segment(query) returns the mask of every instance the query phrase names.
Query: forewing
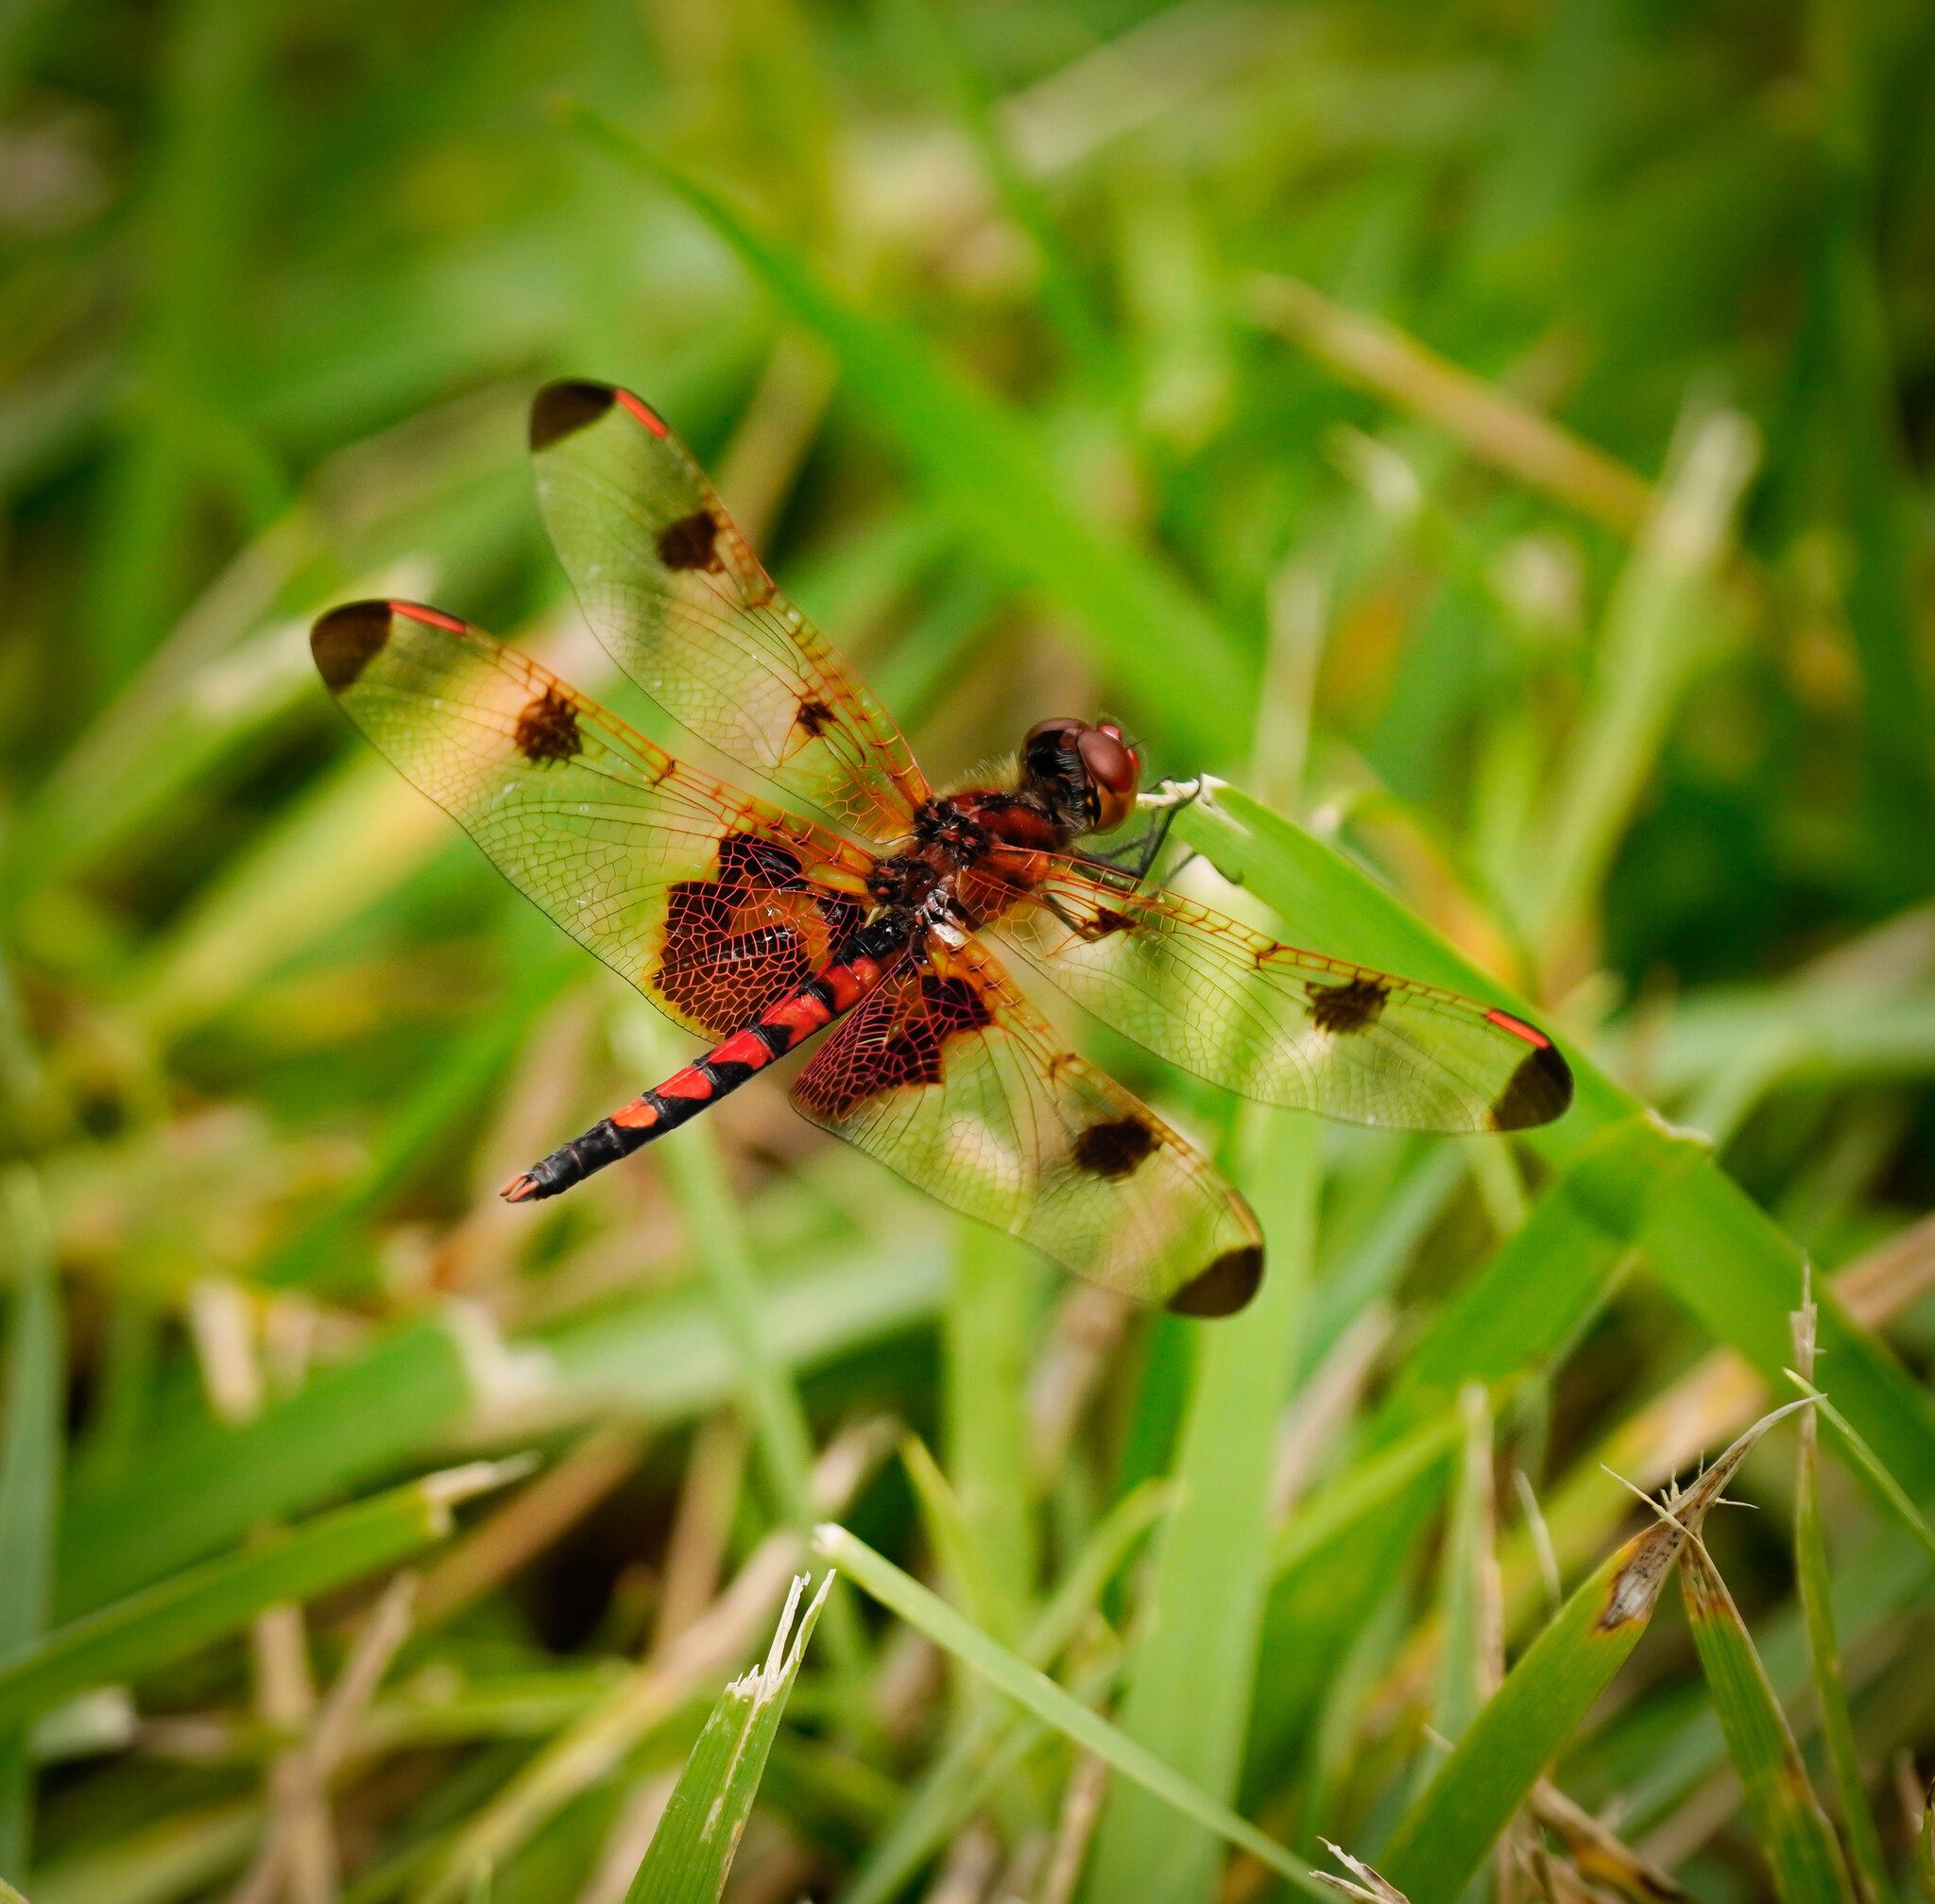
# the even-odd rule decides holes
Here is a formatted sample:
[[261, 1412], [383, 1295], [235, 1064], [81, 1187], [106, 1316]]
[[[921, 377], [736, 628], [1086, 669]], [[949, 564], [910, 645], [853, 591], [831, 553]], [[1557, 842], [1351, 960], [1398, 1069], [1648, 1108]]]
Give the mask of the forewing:
[[651, 409], [629, 392], [590, 382], [546, 386], [532, 403], [530, 434], [540, 509], [553, 541], [596, 634], [633, 679], [693, 733], [866, 837], [882, 842], [904, 838], [928, 788], [891, 716], [818, 631], [773, 584], [690, 455]]
[[1433, 1132], [1502, 1131], [1543, 1124], [1560, 1116], [1571, 1100], [1572, 1083], [1564, 1060], [1545, 1034], [1511, 1016], [1456, 994], [1292, 948], [1177, 895], [1086, 870], [1078, 861], [1060, 859], [1000, 923], [999, 939], [1093, 1014], [1171, 1063], [1246, 1096], [1365, 1124]]
[[1017, 1235], [1071, 1272], [1133, 1297], [1205, 1316], [1231, 1312], [1254, 1295], [1262, 1268], [1260, 1232], [1241, 1197], [1197, 1151], [1126, 1090], [1062, 1045], [990, 953], [972, 942], [944, 966], [903, 964], [831, 1034], [796, 1082], [794, 1101], [807, 1117], [867, 1152], [942, 1202]]
[[521, 653], [437, 610], [403, 603], [361, 602], [332, 611], [312, 631], [312, 650], [323, 678], [351, 719], [415, 785], [453, 815], [506, 877], [573, 935], [688, 1028], [713, 1037], [738, 1028], [827, 961], [860, 921], [868, 855], [816, 827], [723, 784], [676, 761]]

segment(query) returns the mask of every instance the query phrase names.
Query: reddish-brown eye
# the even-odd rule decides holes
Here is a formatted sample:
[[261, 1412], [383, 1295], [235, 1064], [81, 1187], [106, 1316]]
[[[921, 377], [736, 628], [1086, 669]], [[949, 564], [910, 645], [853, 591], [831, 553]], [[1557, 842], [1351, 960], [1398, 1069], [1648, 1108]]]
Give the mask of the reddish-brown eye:
[[1104, 727], [1084, 729], [1077, 742], [1078, 752], [1097, 796], [1097, 830], [1107, 832], [1121, 826], [1133, 811], [1140, 766], [1135, 754], [1123, 742], [1120, 729]]
[[1082, 725], [1080, 721], [1071, 717], [1056, 717], [1040, 721], [1031, 728], [1024, 737], [1023, 746], [1024, 750], [1038, 739], [1049, 734], [1059, 733], [1080, 729]]

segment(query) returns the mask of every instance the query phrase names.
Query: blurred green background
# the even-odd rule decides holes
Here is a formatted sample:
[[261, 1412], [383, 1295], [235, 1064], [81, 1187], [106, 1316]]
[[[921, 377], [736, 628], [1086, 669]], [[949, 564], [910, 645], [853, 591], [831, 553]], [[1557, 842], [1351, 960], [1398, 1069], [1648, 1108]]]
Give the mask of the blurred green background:
[[[1820, 1372], [1912, 1497], [1935, 1501], [1935, 742], [1928, 541], [1935, 518], [1935, 12], [1919, 3], [1051, 1], [489, 0], [472, 6], [9, 0], [0, 14], [0, 1135], [7, 1148], [0, 1596], [0, 1869], [40, 1904], [458, 1896], [616, 1903], [711, 1696], [761, 1654], [806, 1519], [833, 1513], [1018, 1649], [1058, 1585], [1089, 1609], [1037, 1663], [1298, 1853], [1378, 1846], [1495, 1680], [1499, 1649], [1472, 1597], [1497, 1544], [1511, 1649], [1641, 1515], [1600, 1465], [1653, 1486], [1742, 1426], [1779, 1370], [1803, 1252], [1846, 1296]], [[418, 596], [528, 643], [659, 738], [679, 744], [589, 641], [537, 523], [522, 429], [530, 392], [559, 373], [625, 382], [688, 438], [782, 584], [859, 662], [938, 779], [999, 753], [1045, 713], [1113, 712], [1159, 774], [1221, 773], [1293, 822], [1267, 865], [1199, 815], [1187, 882], [1318, 950], [1463, 983], [1466, 961], [1532, 1004], [1601, 1081], [1538, 1147], [1410, 1141], [1246, 1114], [1117, 1043], [1096, 1051], [1225, 1152], [1272, 1230], [1273, 1293], [1222, 1332], [1122, 1313], [813, 1135], [767, 1086], [540, 1214], [499, 1208], [493, 1186], [679, 1060], [679, 1040], [533, 912], [340, 721], [309, 665], [308, 621], [351, 594]], [[855, 1594], [822, 1623], [734, 1874], [735, 1897], [1242, 1899], [1276, 1881], [1007, 1711]], [[1822, 1758], [1787, 1542], [1808, 1490], [1780, 1432], [1751, 1459], [1712, 1543], [1870, 1892], [1910, 1878], [1912, 1753], [1935, 1744], [1926, 1554], [1839, 1465], [1820, 1484], [1861, 1776]], [[1676, 1600], [1560, 1761], [1561, 1781], [1706, 1898], [1774, 1895]], [[326, 1776], [293, 1754], [408, 1549], [422, 1546], [413, 1629]], [[1172, 1527], [1104, 1592], [1070, 1572], [1137, 1484], [1173, 1474]], [[137, 1592], [197, 1590], [222, 1610], [115, 1652], [84, 1620]], [[417, 1476], [534, 1449], [437, 1548]], [[1430, 1412], [1403, 1384], [1425, 1364], [1453, 1432], [1396, 1481], [1377, 1463]], [[1657, 1132], [1618, 1089], [1709, 1137], [1749, 1202]], [[1605, 1130], [1605, 1197], [1553, 1194]]]

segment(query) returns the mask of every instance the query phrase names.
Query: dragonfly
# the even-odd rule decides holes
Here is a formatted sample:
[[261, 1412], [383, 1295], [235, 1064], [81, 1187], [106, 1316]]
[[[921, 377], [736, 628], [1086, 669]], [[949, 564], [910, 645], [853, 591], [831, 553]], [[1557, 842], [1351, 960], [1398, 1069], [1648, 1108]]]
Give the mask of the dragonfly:
[[1081, 843], [1123, 830], [1139, 811], [1141, 754], [1113, 721], [1040, 720], [1005, 767], [936, 793], [885, 707], [765, 572], [694, 458], [654, 409], [625, 387], [573, 379], [539, 390], [528, 424], [540, 513], [591, 626], [625, 674], [684, 729], [826, 821], [818, 823], [678, 760], [521, 652], [441, 609], [407, 601], [357, 601], [325, 613], [311, 631], [317, 669], [348, 716], [414, 785], [449, 812], [515, 887], [711, 1050], [512, 1178], [501, 1193], [516, 1205], [553, 1197], [676, 1129], [811, 1039], [822, 1039], [790, 1088], [796, 1109], [951, 1208], [1006, 1229], [1067, 1270], [1143, 1302], [1201, 1317], [1240, 1311], [1260, 1286], [1264, 1254], [1259, 1224], [1237, 1189], [1193, 1143], [1060, 1036], [1014, 974], [1045, 981], [1161, 1059], [1246, 1097], [1365, 1124], [1446, 1133], [1515, 1132], [1559, 1117], [1572, 1097], [1570, 1071], [1549, 1035], [1515, 1015], [1446, 990], [1294, 948], [1147, 879], [1148, 855], [1103, 857]]

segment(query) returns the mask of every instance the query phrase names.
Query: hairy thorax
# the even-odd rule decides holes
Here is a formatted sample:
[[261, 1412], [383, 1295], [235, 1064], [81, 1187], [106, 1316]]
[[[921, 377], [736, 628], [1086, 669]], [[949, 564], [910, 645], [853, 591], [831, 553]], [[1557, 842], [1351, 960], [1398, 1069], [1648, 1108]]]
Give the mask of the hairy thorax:
[[929, 800], [916, 812], [914, 846], [908, 850], [879, 861], [869, 883], [871, 896], [879, 906], [914, 912], [943, 910], [971, 930], [1009, 910], [1038, 883], [1046, 867], [1042, 855], [1065, 849], [1074, 832], [1037, 793], [971, 790]]

